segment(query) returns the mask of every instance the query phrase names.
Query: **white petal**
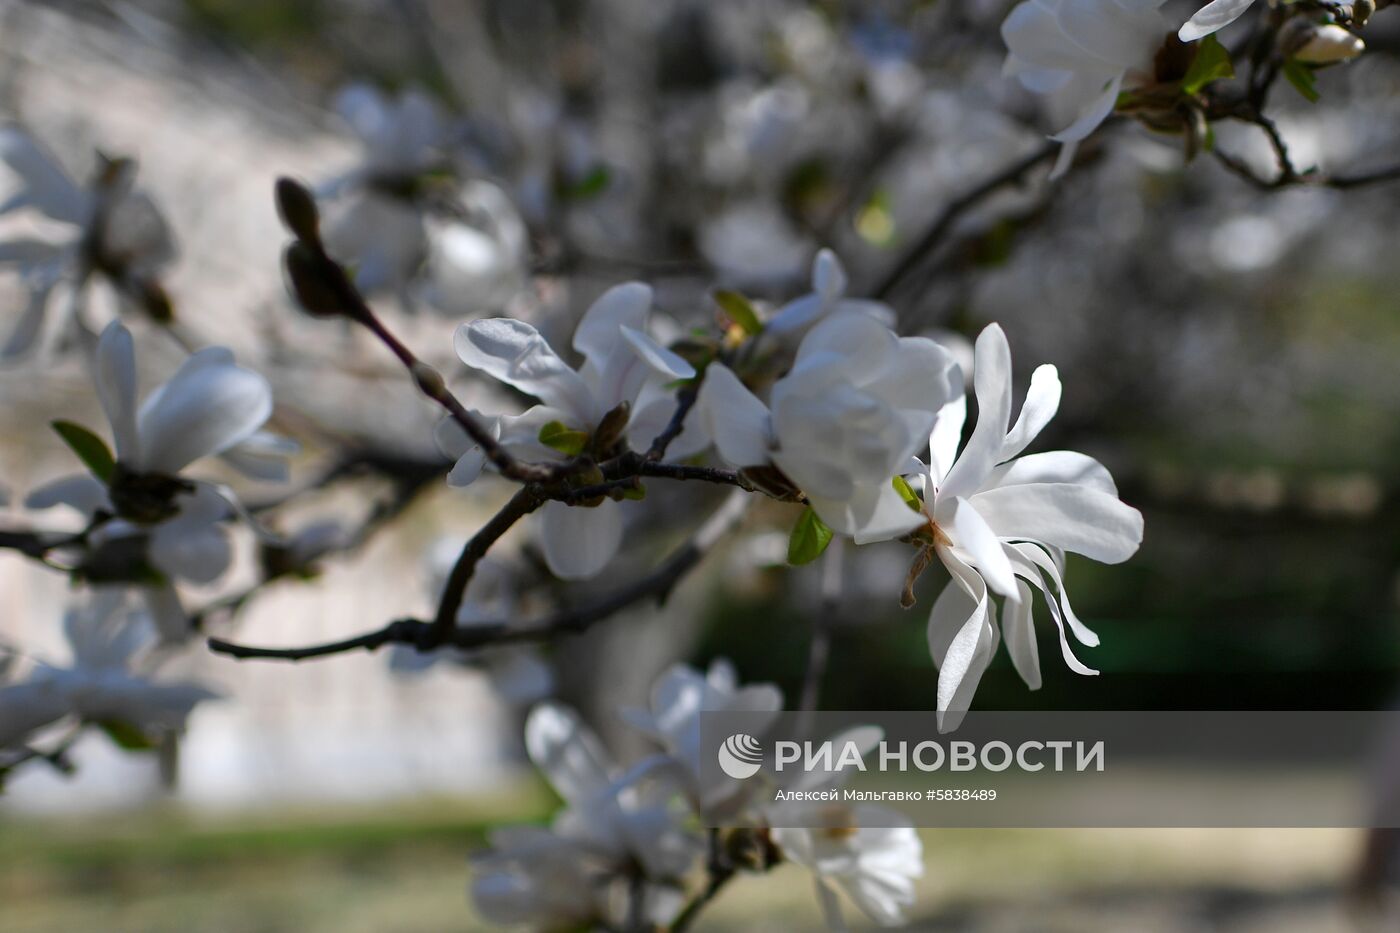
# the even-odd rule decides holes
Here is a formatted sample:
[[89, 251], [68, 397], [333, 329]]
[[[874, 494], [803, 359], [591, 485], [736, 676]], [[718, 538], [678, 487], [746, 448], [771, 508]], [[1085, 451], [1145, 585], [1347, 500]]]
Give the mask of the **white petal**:
[[999, 456], [1008, 431], [1011, 401], [1011, 364], [1009, 347], [1002, 329], [992, 323], [981, 332], [975, 346], [974, 382], [979, 408], [977, 422], [966, 446], [950, 470], [939, 492], [939, 496], [969, 496], [978, 490], [999, 460]]
[[628, 282], [609, 288], [590, 307], [580, 320], [573, 337], [573, 348], [600, 367], [617, 347], [620, 327], [628, 327], [639, 331], [644, 330], [653, 297], [652, 288], [642, 283]]
[[41, 677], [27, 682], [0, 687], [0, 750], [21, 743], [32, 732], [60, 718], [70, 712], [72, 707], [66, 691], [55, 681]]
[[1063, 143], [1077, 143], [1088, 137], [1113, 111], [1122, 87], [1124, 78], [1121, 74], [1106, 83], [1101, 93], [1084, 105], [1072, 123], [1064, 129], [1053, 135], [1052, 138]]
[[12, 126], [0, 128], [0, 156], [24, 181], [25, 189], [18, 199], [13, 199], [8, 207], [32, 205], [54, 219], [75, 224], [85, 224], [91, 209], [89, 196], [73, 182], [55, 158], [47, 152], [29, 135]]
[[1118, 491], [1107, 469], [1095, 459], [1075, 451], [1052, 451], [1021, 457], [996, 468], [988, 478], [985, 488], [1032, 483], [1066, 483], [1083, 485], [1116, 496]]
[[970, 501], [1000, 538], [1041, 542], [1109, 564], [1124, 562], [1135, 553], [1142, 541], [1143, 523], [1141, 513], [1111, 495], [1085, 486], [1068, 484], [1037, 483], [995, 488], [974, 496]]
[[545, 558], [551, 572], [561, 579], [572, 580], [588, 579], [600, 573], [614, 557], [621, 543], [623, 531], [623, 515], [619, 504], [607, 501], [594, 508], [567, 505], [558, 501], [549, 501], [542, 508], [540, 537]]
[[927, 520], [922, 514], [911, 509], [890, 482], [854, 486], [849, 499], [829, 499], [809, 494], [809, 500], [822, 521], [838, 533], [851, 536], [857, 545], [892, 539], [908, 533], [924, 524]]
[[955, 367], [950, 374], [949, 400], [939, 410], [930, 435], [929, 449], [930, 453], [930, 472], [936, 487], [944, 482], [951, 467], [955, 461], [966, 417], [966, 396], [960, 367]]
[[558, 356], [533, 326], [507, 317], [476, 321], [460, 326], [454, 334], [455, 350], [464, 363], [541, 400], [547, 405], [570, 413], [585, 422], [591, 414], [592, 394], [577, 373]]
[[136, 373], [133, 340], [127, 328], [118, 321], [114, 321], [106, 327], [98, 341], [95, 363], [95, 379], [99, 400], [113, 430], [117, 459], [137, 470], [147, 469], [142, 460], [137, 422], [136, 393]]
[[707, 367], [695, 407], [695, 414], [699, 417], [703, 432], [711, 438], [723, 459], [733, 466], [740, 467], [761, 465], [768, 462], [770, 453], [771, 417], [767, 408], [724, 364], [712, 363]]
[[994, 592], [1004, 596], [1014, 596], [1017, 590], [1014, 573], [995, 532], [968, 500], [960, 498], [950, 500], [943, 498], [938, 503], [935, 513], [935, 521], [951, 536], [953, 544], [970, 555], [973, 565]]
[[620, 330], [621, 335], [651, 369], [668, 380], [693, 378], [696, 374], [692, 365], [678, 355], [662, 346], [646, 334], [630, 327], [624, 326]]
[[[1100, 637], [1080, 620], [1073, 611], [1064, 582], [1062, 572], [1056, 561], [1039, 546], [1032, 544], [1013, 544], [1008, 546], [1050, 579], [1058, 593], [1058, 602], [1063, 620], [1068, 623], [1068, 628], [1081, 643], [1094, 648], [1100, 644]], [[1047, 600], [1056, 600], [1055, 594], [1045, 586], [1042, 578], [1032, 574], [1024, 575], [1046, 592]], [[1067, 641], [1064, 645], [1066, 652], [1069, 652]]]
[[106, 488], [90, 474], [76, 474], [53, 480], [30, 492], [23, 503], [27, 509], [44, 509], [59, 505], [67, 505], [89, 518], [99, 509], [111, 510]]
[[227, 531], [219, 521], [230, 513], [228, 504], [213, 487], [200, 484], [195, 494], [180, 498], [181, 514], [155, 527], [150, 538], [150, 558], [155, 566], [168, 575], [201, 583], [210, 583], [218, 579], [231, 564], [231, 547]]
[[1033, 600], [1030, 588], [1023, 582], [1017, 581], [1017, 599], [1006, 601], [1002, 620], [1004, 637], [1008, 652], [1018, 673], [1030, 689], [1035, 690], [1041, 688], [1042, 682], [1033, 617]]
[[34, 345], [42, 331], [48, 304], [54, 283], [49, 280], [32, 283], [25, 309], [0, 351], [0, 360], [9, 359], [22, 355]]
[[528, 716], [525, 726], [525, 743], [530, 759], [546, 777], [554, 789], [567, 803], [584, 806], [591, 804], [611, 785], [611, 763], [596, 736], [582, 723], [574, 711], [558, 703], [546, 702], [534, 708]]
[[1203, 7], [1184, 24], [1179, 31], [1178, 36], [1184, 42], [1191, 42], [1205, 37], [1223, 28], [1236, 20], [1253, 4], [1254, 0], [1214, 0]]
[[826, 301], [833, 301], [845, 294], [848, 283], [848, 279], [839, 259], [832, 250], [823, 247], [814, 258], [811, 281], [813, 292]]
[[980, 678], [989, 664], [997, 643], [997, 635], [984, 582], [979, 575], [945, 548], [939, 548], [939, 555], [953, 577], [935, 603], [930, 615], [927, 634], [931, 655], [939, 670], [937, 694], [938, 726], [941, 732], [955, 729], [968, 709]]
[[273, 407], [271, 386], [262, 375], [234, 364], [225, 348], [210, 348], [193, 354], [167, 383], [143, 404], [138, 420], [142, 469], [173, 474], [197, 459], [222, 452], [253, 435], [267, 421]]
[[295, 440], [265, 431], [258, 431], [242, 442], [223, 452], [221, 459], [247, 477], [268, 482], [288, 482], [291, 472], [290, 461], [300, 450], [300, 445]]
[[1050, 364], [1043, 364], [1034, 371], [1024, 404], [1015, 424], [1005, 439], [999, 458], [1002, 462], [1015, 457], [1026, 448], [1051, 420], [1058, 409], [1062, 392], [1062, 387], [1055, 367]]

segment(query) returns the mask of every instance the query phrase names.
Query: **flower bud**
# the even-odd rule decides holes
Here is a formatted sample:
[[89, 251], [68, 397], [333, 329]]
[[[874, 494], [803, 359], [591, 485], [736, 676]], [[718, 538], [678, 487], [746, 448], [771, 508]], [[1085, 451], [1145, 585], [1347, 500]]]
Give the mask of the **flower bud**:
[[275, 197], [280, 218], [289, 231], [298, 238], [312, 244], [320, 243], [319, 228], [319, 212], [312, 194], [303, 184], [290, 178], [283, 177], [276, 180]]
[[605, 457], [622, 439], [630, 419], [630, 404], [624, 400], [602, 417], [593, 436], [594, 451], [598, 456]]
[[1303, 42], [1294, 56], [1297, 60], [1310, 64], [1328, 64], [1347, 61], [1359, 56], [1365, 49], [1364, 43], [1361, 39], [1342, 27], [1334, 24], [1315, 26], [1311, 33]]
[[315, 248], [300, 240], [289, 245], [284, 252], [284, 266], [287, 276], [289, 288], [305, 311], [316, 317], [336, 317], [346, 313], [345, 301], [332, 277], [340, 271], [326, 257]]

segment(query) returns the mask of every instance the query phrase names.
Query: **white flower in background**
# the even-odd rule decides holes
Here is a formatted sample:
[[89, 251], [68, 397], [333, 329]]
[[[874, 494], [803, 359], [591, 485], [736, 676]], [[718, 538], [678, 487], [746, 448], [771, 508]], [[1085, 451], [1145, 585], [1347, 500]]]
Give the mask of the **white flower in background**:
[[1000, 29], [1008, 50], [1004, 73], [1016, 77], [1027, 90], [1047, 97], [1052, 119], [1064, 125], [1053, 137], [1064, 144], [1054, 174], [1067, 170], [1077, 145], [1113, 112], [1119, 93], [1126, 87], [1152, 80], [1155, 55], [1169, 32], [1168, 23], [1158, 10], [1164, 0], [1024, 0], [1011, 11]]
[[1041, 683], [1033, 621], [1031, 585], [1043, 592], [1056, 623], [1066, 663], [1078, 673], [1096, 673], [1075, 659], [1066, 636], [1066, 626], [1084, 645], [1097, 645], [1098, 637], [1080, 622], [1071, 609], [1063, 582], [1064, 552], [1074, 552], [1108, 564], [1123, 562], [1135, 553], [1143, 536], [1142, 515], [1119, 500], [1109, 471], [1091, 457], [1067, 450], [1019, 456], [1054, 416], [1062, 393], [1057, 371], [1049, 364], [1036, 368], [1019, 418], [1011, 425], [1012, 378], [1009, 346], [1000, 327], [993, 323], [980, 334], [975, 347], [975, 386], [979, 409], [977, 424], [961, 453], [956, 452], [965, 415], [965, 396], [959, 392], [940, 414], [930, 438], [929, 465], [917, 464], [916, 485], [923, 487], [922, 520], [928, 523], [935, 552], [953, 577], [932, 609], [928, 629], [929, 646], [939, 670], [937, 705], [940, 727], [953, 729], [969, 707], [974, 690], [999, 641], [994, 594], [1005, 597], [1003, 624], [1009, 653], [1018, 672], [1032, 689]]
[[871, 804], [848, 806], [833, 804], [822, 812], [826, 827], [776, 827], [771, 836], [785, 857], [811, 871], [826, 922], [832, 930], [847, 930], [836, 890], [843, 892], [867, 915], [884, 927], [904, 923], [903, 910], [915, 902], [915, 882], [924, 872], [922, 845], [917, 833], [898, 812]]
[[366, 190], [354, 192], [325, 206], [322, 235], [328, 254], [351, 270], [356, 286], [364, 293], [393, 292], [406, 299], [408, 286], [427, 257], [428, 243], [423, 211], [410, 200]]
[[452, 217], [429, 218], [426, 300], [441, 312], [459, 315], [478, 314], [485, 309], [500, 308], [524, 286], [529, 251], [528, 231], [519, 213], [504, 191], [494, 184], [480, 180], [467, 182], [458, 194]]
[[499, 922], [532, 923], [547, 927], [550, 922], [621, 919], [626, 914], [610, 917], [620, 894], [624, 911], [628, 872], [640, 871], [646, 880], [644, 914], [653, 924], [668, 924], [680, 907], [679, 881], [703, 849], [700, 840], [680, 826], [686, 814], [675, 807], [674, 788], [622, 774], [611, 762], [598, 741], [571, 709], [552, 703], [536, 707], [526, 721], [525, 736], [528, 754], [566, 804], [549, 829], [521, 828], [492, 834], [493, 851], [479, 860], [480, 869], [471, 890], [482, 914]]
[[1246, 12], [1256, 0], [1214, 0], [1200, 9], [1179, 29], [1178, 36], [1183, 42], [1190, 42], [1206, 37], [1231, 24]]
[[[507, 318], [480, 320], [458, 327], [453, 341], [462, 362], [538, 399], [542, 403], [515, 417], [502, 417], [489, 423], [506, 450], [527, 460], [560, 460], [565, 455], [539, 441], [540, 429], [553, 421], [591, 437], [606, 415], [625, 403], [630, 413], [622, 433], [622, 442], [642, 450], [667, 426], [676, 406], [667, 384], [696, 375], [691, 365], [645, 333], [652, 297], [651, 288], [638, 282], [609, 288], [586, 312], [574, 333], [573, 346], [585, 359], [578, 371], [565, 363], [530, 324]], [[584, 579], [599, 573], [621, 545], [624, 515], [620, 504], [609, 500], [592, 509], [550, 500], [540, 511], [543, 554], [552, 572], [564, 579]], [[450, 485], [465, 486], [477, 479], [486, 458], [453, 421], [443, 421], [437, 432], [439, 446], [458, 461], [449, 477]], [[668, 452], [682, 458], [703, 449], [706, 440], [688, 426]]]
[[19, 238], [0, 243], [0, 265], [13, 265], [21, 274], [29, 293], [28, 305], [0, 351], [0, 358], [19, 355], [33, 346], [43, 333], [51, 295], [61, 282], [76, 292], [94, 272], [99, 270], [116, 288], [120, 296], [140, 298], [157, 272], [174, 258], [175, 250], [169, 227], [151, 197], [134, 187], [136, 168], [131, 160], [103, 160], [91, 189], [74, 182], [59, 162], [25, 132], [11, 125], [0, 129], [0, 157], [20, 179], [20, 188], [0, 206], [0, 214], [28, 208], [59, 224], [63, 232], [54, 239]]
[[707, 368], [696, 407], [706, 434], [712, 438], [722, 458], [737, 468], [773, 463], [806, 494], [817, 514], [834, 531], [853, 536], [858, 543], [895, 537], [922, 525], [892, 486], [892, 477], [903, 472], [911, 456], [923, 446], [940, 408], [949, 400], [955, 370], [946, 352], [929, 338], [899, 337], [877, 320], [861, 313], [829, 315], [802, 339], [792, 369], [772, 387], [769, 405], [762, 403], [727, 366], [715, 362]]
[[22, 741], [31, 732], [72, 713], [91, 722], [121, 722], [143, 731], [181, 728], [195, 704], [219, 696], [196, 683], [161, 683], [151, 679], [159, 659], [153, 653], [155, 634], [149, 615], [128, 605], [122, 593], [104, 588], [65, 614], [64, 630], [72, 654], [68, 666], [39, 665], [26, 680], [0, 688], [0, 748]]
[[[470, 652], [459, 652], [449, 649], [422, 653], [412, 646], [396, 645], [390, 655], [390, 669], [397, 672], [420, 672], [446, 660], [484, 669], [496, 692], [509, 703], [523, 705], [534, 703], [548, 696], [553, 686], [553, 672], [536, 647], [525, 645], [505, 645], [488, 647]], [[489, 556], [478, 563], [457, 614], [457, 627], [499, 626], [520, 618], [520, 584], [517, 567], [499, 559]], [[434, 599], [439, 599], [461, 549], [461, 542], [455, 539], [443, 539], [428, 551], [427, 564]]]
[[782, 693], [775, 685], [764, 683], [740, 686], [733, 666], [726, 660], [716, 660], [705, 674], [681, 663], [665, 670], [652, 687], [649, 709], [624, 708], [621, 712], [623, 718], [658, 744], [669, 758], [678, 764], [685, 777], [687, 796], [698, 814], [711, 819], [733, 816], [735, 808], [742, 805], [747, 796], [744, 782], [721, 775], [719, 785], [707, 786], [705, 778], [711, 770], [701, 766], [701, 713], [720, 712], [772, 713], [770, 717], [745, 719], [757, 726], [771, 724], [782, 708]]
[[790, 283], [801, 275], [815, 245], [810, 238], [791, 223], [777, 204], [767, 200], [746, 199], [700, 222], [698, 234], [698, 248], [708, 262], [714, 266], [722, 279], [738, 287], [768, 288]]
[[1300, 61], [1321, 65], [1347, 61], [1355, 58], [1364, 52], [1365, 44], [1361, 39], [1339, 25], [1325, 24], [1313, 28], [1307, 40], [1293, 56]]
[[433, 100], [419, 91], [409, 90], [392, 99], [367, 84], [351, 84], [337, 95], [334, 108], [358, 138], [362, 146], [362, 163], [338, 184], [411, 178], [440, 166], [444, 162], [441, 148], [445, 134], [441, 117]]
[[[138, 409], [136, 402], [137, 376], [132, 335], [120, 322], [112, 322], [103, 333], [97, 346], [94, 375], [100, 402], [112, 428], [118, 472], [111, 489], [89, 474], [62, 477], [31, 492], [25, 503], [30, 509], [69, 505], [91, 520], [99, 511], [118, 516], [88, 538], [92, 546], [114, 539], [145, 534], [148, 538], [148, 556], [153, 566], [169, 576], [207, 584], [222, 575], [231, 561], [231, 548], [223, 523], [236, 509], [228, 494], [210, 483], [185, 481], [174, 493], [170, 512], [160, 502], [152, 518], [119, 508], [129, 497], [121, 488], [135, 477], [172, 478], [194, 461], [232, 449], [255, 435], [272, 412], [271, 388], [263, 376], [235, 364], [231, 352], [221, 347], [208, 348], [191, 355], [169, 381], [150, 392]], [[173, 589], [166, 585], [148, 593], [163, 636], [174, 641], [188, 636], [187, 626]]]
[[795, 345], [816, 324], [835, 314], [848, 313], [864, 314], [888, 326], [894, 326], [895, 314], [886, 304], [871, 300], [847, 298], [845, 294], [848, 284], [848, 278], [837, 256], [830, 249], [821, 249], [813, 261], [811, 278], [812, 292], [796, 299], [779, 308], [765, 324], [763, 331], [764, 337]]

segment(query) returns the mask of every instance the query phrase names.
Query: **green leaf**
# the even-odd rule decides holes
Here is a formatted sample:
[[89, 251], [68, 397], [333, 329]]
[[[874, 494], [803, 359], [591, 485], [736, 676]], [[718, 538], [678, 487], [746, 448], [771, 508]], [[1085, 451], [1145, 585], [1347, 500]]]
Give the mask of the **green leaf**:
[[1316, 88], [1314, 72], [1310, 67], [1294, 58], [1290, 58], [1285, 61], [1282, 71], [1284, 76], [1299, 94], [1311, 102], [1316, 102], [1320, 99], [1320, 95]]
[[1197, 43], [1197, 52], [1182, 81], [1182, 90], [1188, 94], [1195, 94], [1212, 81], [1233, 78], [1235, 74], [1229, 53], [1213, 34]]
[[921, 511], [922, 506], [922, 502], [912, 488], [902, 476], [895, 475], [892, 480], [893, 487], [909, 507], [915, 511]]
[[128, 722], [116, 720], [107, 720], [96, 723], [115, 745], [126, 751], [148, 751], [154, 749], [155, 745], [149, 737], [136, 727]]
[[597, 164], [586, 175], [579, 179], [566, 185], [561, 192], [564, 198], [572, 200], [585, 200], [601, 194], [609, 187], [611, 180], [611, 174], [609, 168], [603, 164]]
[[623, 489], [622, 496], [624, 499], [638, 501], [645, 499], [646, 493], [645, 487], [639, 482], [636, 486]]
[[787, 556], [789, 564], [798, 565], [810, 563], [823, 553], [832, 540], [833, 532], [817, 515], [811, 507], [806, 507], [793, 527], [790, 537]]
[[589, 436], [586, 432], [573, 429], [556, 420], [543, 425], [538, 434], [538, 440], [547, 446], [563, 453], [568, 456], [576, 456], [582, 452], [588, 444]]
[[756, 311], [746, 297], [737, 292], [728, 290], [717, 290], [714, 297], [717, 303], [733, 323], [737, 325], [746, 333], [752, 336], [760, 333], [764, 327]]
[[109, 482], [115, 469], [115, 459], [104, 441], [92, 432], [78, 424], [63, 420], [55, 420], [50, 424], [53, 428], [70, 448], [95, 476], [104, 483]]

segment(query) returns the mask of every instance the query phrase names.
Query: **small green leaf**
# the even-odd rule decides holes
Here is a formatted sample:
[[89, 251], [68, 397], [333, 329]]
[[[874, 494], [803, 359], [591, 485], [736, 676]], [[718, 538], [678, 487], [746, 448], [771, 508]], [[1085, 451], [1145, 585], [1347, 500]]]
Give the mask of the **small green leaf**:
[[732, 322], [737, 325], [746, 333], [752, 336], [761, 333], [763, 326], [756, 311], [746, 297], [737, 292], [729, 290], [717, 290], [714, 297], [717, 303]]
[[572, 429], [557, 420], [549, 422], [541, 427], [538, 436], [539, 441], [549, 447], [570, 456], [576, 456], [582, 452], [588, 444], [589, 436], [586, 432]]
[[646, 493], [645, 486], [638, 482], [635, 486], [622, 489], [622, 498], [630, 500], [639, 501], [645, 499]]
[[70, 448], [97, 478], [105, 483], [109, 482], [115, 469], [114, 457], [103, 440], [92, 432], [78, 424], [63, 420], [56, 420], [51, 423], [53, 428]]
[[609, 168], [603, 164], [597, 164], [588, 173], [578, 180], [565, 184], [561, 192], [563, 198], [571, 200], [585, 200], [601, 194], [609, 187], [611, 180], [611, 174]]
[[126, 751], [149, 751], [156, 747], [154, 742], [138, 728], [128, 722], [116, 720], [106, 720], [95, 723], [115, 745]]
[[1187, 94], [1196, 94], [1208, 84], [1216, 80], [1233, 78], [1235, 74], [1229, 53], [1213, 34], [1197, 43], [1197, 52], [1182, 81], [1182, 90]]
[[902, 476], [895, 475], [892, 480], [893, 487], [909, 507], [915, 511], [921, 511], [922, 502], [912, 488]]
[[1294, 58], [1290, 58], [1285, 61], [1282, 71], [1284, 76], [1297, 91], [1310, 102], [1316, 102], [1320, 99], [1320, 95], [1316, 88], [1314, 72], [1310, 67]]
[[788, 549], [788, 562], [793, 565], [801, 565], [811, 562], [823, 553], [832, 540], [833, 532], [817, 515], [811, 507], [806, 507], [793, 527], [790, 537]]
[[879, 188], [858, 212], [854, 223], [857, 233], [866, 241], [880, 248], [893, 244], [897, 232], [891, 198], [888, 191]]

